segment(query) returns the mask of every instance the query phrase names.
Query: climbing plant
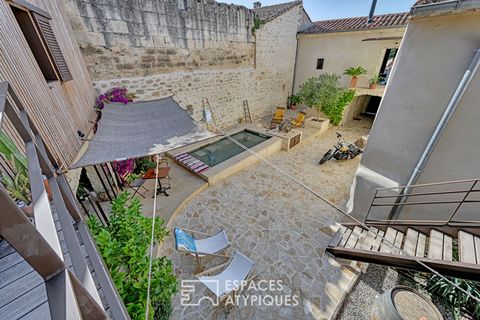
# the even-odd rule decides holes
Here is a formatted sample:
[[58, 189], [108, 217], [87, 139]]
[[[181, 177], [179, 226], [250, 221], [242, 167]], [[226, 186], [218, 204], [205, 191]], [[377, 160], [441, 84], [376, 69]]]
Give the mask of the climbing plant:
[[[153, 218], [146, 217], [142, 214], [140, 201], [137, 197], [127, 204], [130, 195], [125, 191], [114, 200], [109, 218], [109, 225], [105, 226], [92, 216], [88, 219], [88, 225], [97, 244], [99, 250], [109, 270], [113, 280], [126, 306], [128, 313], [132, 319], [145, 319], [147, 303], [147, 294], [149, 263], [149, 251]], [[172, 309], [171, 299], [177, 289], [176, 282], [171, 261], [165, 257], [160, 257], [152, 259], [151, 289], [150, 296], [149, 319], [169, 319]], [[156, 217], [155, 222], [155, 243], [161, 242], [168, 233], [163, 224], [163, 219]]]

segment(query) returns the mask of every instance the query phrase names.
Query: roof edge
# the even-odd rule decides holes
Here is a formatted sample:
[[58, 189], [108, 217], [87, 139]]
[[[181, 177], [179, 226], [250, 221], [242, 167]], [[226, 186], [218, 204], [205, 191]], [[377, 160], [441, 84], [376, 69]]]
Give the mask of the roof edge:
[[450, 0], [448, 1], [431, 3], [418, 5], [414, 5], [411, 9], [410, 13], [414, 16], [428, 16], [437, 14], [441, 13], [454, 12], [460, 12], [473, 9], [480, 9], [480, 1], [476, 0], [464, 0], [460, 1], [454, 0]]

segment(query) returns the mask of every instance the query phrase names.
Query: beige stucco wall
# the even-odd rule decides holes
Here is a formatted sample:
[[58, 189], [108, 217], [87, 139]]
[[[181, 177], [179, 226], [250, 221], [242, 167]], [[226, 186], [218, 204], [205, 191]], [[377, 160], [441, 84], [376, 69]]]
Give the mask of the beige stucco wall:
[[[350, 82], [350, 78], [343, 74], [344, 70], [351, 66], [362, 66], [369, 72], [365, 75], [360, 77], [358, 83], [359, 86], [368, 86], [368, 79], [373, 75], [378, 73], [380, 69], [386, 49], [399, 47], [400, 40], [361, 41], [368, 38], [400, 37], [404, 34], [405, 28], [392, 28], [388, 29], [382, 29], [365, 31], [345, 32], [322, 34], [306, 35], [300, 34], [298, 37], [298, 56], [296, 64], [295, 85], [295, 90], [310, 77], [317, 76], [323, 73], [331, 72], [342, 75], [341, 81], [343, 85], [348, 86]], [[320, 58], [325, 58], [323, 70], [316, 70], [317, 60]]]
[[[364, 219], [376, 188], [393, 186], [397, 184], [404, 185], [411, 175], [436, 126], [471, 60], [475, 49], [480, 47], [480, 12], [474, 13], [449, 15], [424, 18], [413, 18], [408, 27], [393, 72], [371, 132], [370, 137], [354, 182], [350, 204], [353, 205], [353, 215]], [[478, 138], [480, 134], [480, 113], [477, 105], [480, 100], [480, 73], [477, 72], [456, 110], [417, 183], [437, 182], [480, 177], [480, 167], [478, 163], [480, 152]], [[447, 211], [425, 207], [402, 211], [401, 218], [432, 219], [448, 218]], [[461, 212], [459, 217], [478, 219], [478, 211]]]

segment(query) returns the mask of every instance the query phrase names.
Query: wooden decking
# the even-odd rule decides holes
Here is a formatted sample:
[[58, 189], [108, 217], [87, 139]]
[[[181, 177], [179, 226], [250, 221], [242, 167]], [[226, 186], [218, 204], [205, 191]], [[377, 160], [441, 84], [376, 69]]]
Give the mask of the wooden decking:
[[[6, 240], [2, 239], [0, 242], [0, 318], [9, 320], [18, 319], [26, 320], [27, 319], [44, 320], [51, 319], [46, 288], [44, 280]], [[77, 237], [81, 245], [82, 251], [86, 260], [106, 312], [112, 318], [109, 308], [92, 266], [90, 259], [85, 250], [83, 241], [77, 229], [76, 231]], [[55, 210], [53, 210], [54, 218], [57, 232], [60, 242], [65, 263], [69, 270], [75, 273], [61, 227]]]
[[[422, 227], [424, 228], [406, 227], [402, 229], [397, 226], [372, 226], [368, 229], [353, 225], [341, 225], [329, 244], [326, 251], [337, 257], [380, 264], [395, 267], [430, 272], [422, 264], [426, 265], [444, 275], [475, 280], [480, 280], [480, 238], [475, 235], [464, 230], [458, 230], [449, 234], [433, 228]], [[458, 244], [458, 261], [454, 255], [454, 249]]]

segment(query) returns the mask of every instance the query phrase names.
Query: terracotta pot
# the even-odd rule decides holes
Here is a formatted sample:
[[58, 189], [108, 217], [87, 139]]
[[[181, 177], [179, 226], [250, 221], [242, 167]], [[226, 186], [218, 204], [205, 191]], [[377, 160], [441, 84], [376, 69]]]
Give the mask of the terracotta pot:
[[377, 84], [373, 83], [375, 84], [370, 83], [369, 85], [369, 89], [374, 90], [377, 88]]
[[351, 88], [355, 88], [357, 84], [358, 78], [359, 77], [352, 77], [350, 86]]
[[31, 204], [25, 207], [22, 207], [21, 209], [28, 217], [33, 218], [34, 216], [33, 209], [33, 205]]
[[291, 110], [296, 110], [296, 105], [295, 104], [291, 104], [290, 107]]
[[51, 202], [53, 199], [52, 192], [48, 182], [48, 180], [44, 175], [43, 180], [44, 186], [48, 196], [48, 198]]

